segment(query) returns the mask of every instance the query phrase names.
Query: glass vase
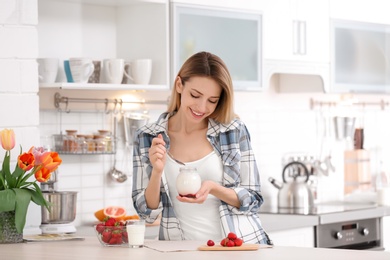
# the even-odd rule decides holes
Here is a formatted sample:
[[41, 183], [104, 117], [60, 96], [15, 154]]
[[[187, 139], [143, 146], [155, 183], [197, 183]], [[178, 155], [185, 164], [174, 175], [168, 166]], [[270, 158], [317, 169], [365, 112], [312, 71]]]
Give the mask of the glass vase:
[[23, 233], [18, 233], [15, 224], [15, 211], [9, 211], [5, 212], [0, 212], [0, 244], [15, 243], [19, 243], [23, 242]]

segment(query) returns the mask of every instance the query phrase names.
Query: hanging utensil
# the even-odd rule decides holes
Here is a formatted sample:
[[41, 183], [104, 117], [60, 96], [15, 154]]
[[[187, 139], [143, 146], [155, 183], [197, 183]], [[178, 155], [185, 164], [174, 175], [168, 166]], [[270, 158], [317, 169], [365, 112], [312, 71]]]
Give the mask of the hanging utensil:
[[[119, 171], [116, 167], [117, 152], [115, 150], [114, 157], [114, 163], [112, 168], [109, 172], [109, 176], [114, 180], [120, 183], [122, 183], [126, 181], [127, 179], [127, 175], [121, 171]], [[117, 147], [116, 129], [117, 127], [117, 118], [115, 114], [114, 116], [114, 139], [115, 147]]]

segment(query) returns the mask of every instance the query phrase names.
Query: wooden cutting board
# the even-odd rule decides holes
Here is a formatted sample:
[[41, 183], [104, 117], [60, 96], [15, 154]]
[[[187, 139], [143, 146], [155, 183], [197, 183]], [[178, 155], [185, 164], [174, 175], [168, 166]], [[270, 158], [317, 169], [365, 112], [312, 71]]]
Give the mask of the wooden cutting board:
[[209, 246], [205, 245], [198, 247], [198, 250], [203, 251], [252, 251], [257, 250], [261, 247], [260, 246], [259, 244], [245, 244], [245, 243], [240, 246], [230, 247], [224, 247], [220, 245]]

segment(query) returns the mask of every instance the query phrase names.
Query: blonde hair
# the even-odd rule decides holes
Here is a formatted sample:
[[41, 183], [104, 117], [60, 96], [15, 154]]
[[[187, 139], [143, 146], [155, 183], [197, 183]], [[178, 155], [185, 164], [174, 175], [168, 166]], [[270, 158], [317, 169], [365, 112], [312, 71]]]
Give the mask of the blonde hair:
[[231, 77], [226, 65], [218, 56], [207, 52], [198, 52], [186, 60], [177, 74], [168, 106], [168, 112], [178, 111], [181, 105], [181, 95], [176, 91], [175, 82], [181, 79], [183, 86], [193, 76], [207, 77], [216, 81], [222, 88], [222, 92], [216, 108], [214, 112], [209, 117], [221, 123], [228, 123], [233, 120], [236, 116], [234, 112], [234, 106], [233, 85]]

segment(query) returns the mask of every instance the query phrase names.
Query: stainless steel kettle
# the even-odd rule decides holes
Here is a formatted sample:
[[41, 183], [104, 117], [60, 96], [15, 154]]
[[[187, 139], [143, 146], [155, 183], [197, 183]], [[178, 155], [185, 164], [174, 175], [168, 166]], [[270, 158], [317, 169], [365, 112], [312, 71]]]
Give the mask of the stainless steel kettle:
[[289, 163], [284, 166], [282, 175], [283, 179], [283, 184], [278, 183], [275, 179], [269, 177], [269, 180], [275, 187], [279, 189], [278, 198], [278, 208], [302, 208], [307, 209], [314, 206], [314, 202], [313, 195], [311, 191], [307, 182], [309, 178], [309, 172], [306, 166], [302, 162], [294, 161]]

